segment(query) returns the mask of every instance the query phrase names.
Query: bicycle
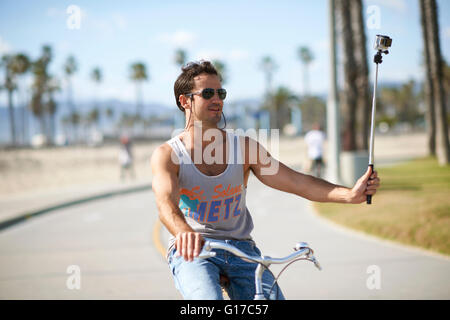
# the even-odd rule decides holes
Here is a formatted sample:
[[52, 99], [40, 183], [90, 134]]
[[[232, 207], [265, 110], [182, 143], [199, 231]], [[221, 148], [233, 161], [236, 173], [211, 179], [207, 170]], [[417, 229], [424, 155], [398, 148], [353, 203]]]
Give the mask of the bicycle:
[[[297, 261], [303, 260], [312, 261], [318, 270], [322, 270], [321, 266], [314, 256], [314, 252], [306, 242], [298, 242], [294, 248], [295, 252], [283, 258], [274, 258], [267, 256], [250, 256], [233, 246], [225, 243], [210, 241], [206, 241], [203, 247], [202, 251], [198, 257], [202, 259], [206, 259], [214, 256], [217, 254], [211, 249], [220, 249], [225, 250], [248, 262], [259, 263], [255, 271], [255, 293], [254, 300], [266, 300], [266, 299], [263, 293], [262, 284], [262, 276], [264, 271], [267, 270], [271, 273], [274, 278], [274, 282], [269, 292], [269, 296], [282, 273], [288, 266]], [[276, 278], [268, 267], [273, 264], [284, 264], [288, 263], [280, 272]]]

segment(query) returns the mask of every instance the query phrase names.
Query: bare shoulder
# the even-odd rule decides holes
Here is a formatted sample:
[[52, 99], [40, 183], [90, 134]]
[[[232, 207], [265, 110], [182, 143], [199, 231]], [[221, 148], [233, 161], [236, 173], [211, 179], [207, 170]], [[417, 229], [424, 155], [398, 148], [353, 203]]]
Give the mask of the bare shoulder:
[[166, 170], [173, 171], [177, 173], [179, 165], [178, 159], [171, 146], [167, 143], [163, 143], [156, 148], [153, 152], [151, 158], [151, 162], [152, 170]]

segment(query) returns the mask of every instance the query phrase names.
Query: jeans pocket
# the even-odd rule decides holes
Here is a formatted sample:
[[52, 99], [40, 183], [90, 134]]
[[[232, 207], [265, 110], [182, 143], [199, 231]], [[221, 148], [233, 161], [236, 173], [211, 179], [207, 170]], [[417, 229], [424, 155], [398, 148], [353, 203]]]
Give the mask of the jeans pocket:
[[170, 270], [171, 271], [174, 276], [175, 274], [176, 260], [175, 253], [175, 249], [172, 249], [168, 256], [168, 263]]

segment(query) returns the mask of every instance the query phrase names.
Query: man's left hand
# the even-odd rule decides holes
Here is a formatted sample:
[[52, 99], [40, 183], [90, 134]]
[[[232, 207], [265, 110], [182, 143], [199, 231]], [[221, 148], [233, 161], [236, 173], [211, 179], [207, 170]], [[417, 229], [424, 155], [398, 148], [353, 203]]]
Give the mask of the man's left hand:
[[354, 186], [351, 191], [350, 200], [349, 202], [355, 204], [362, 203], [366, 201], [366, 196], [375, 194], [377, 189], [380, 185], [380, 180], [378, 177], [377, 171], [372, 172], [371, 166], [370, 168], [369, 166], [366, 172], [361, 178], [360, 177]]

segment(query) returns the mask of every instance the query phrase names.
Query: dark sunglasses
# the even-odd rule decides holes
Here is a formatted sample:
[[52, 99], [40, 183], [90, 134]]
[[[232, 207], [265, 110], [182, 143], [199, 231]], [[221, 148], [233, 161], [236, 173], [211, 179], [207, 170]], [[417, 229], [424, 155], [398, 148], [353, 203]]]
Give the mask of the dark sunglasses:
[[[202, 97], [207, 100], [212, 98], [214, 95], [216, 90], [215, 90], [212, 88], [206, 88], [201, 91], [190, 93], [186, 94], [186, 96], [191, 97], [195, 94], [201, 94]], [[220, 88], [221, 89], [217, 89], [217, 93], [220, 99], [223, 100], [226, 98], [227, 93], [226, 89]]]

